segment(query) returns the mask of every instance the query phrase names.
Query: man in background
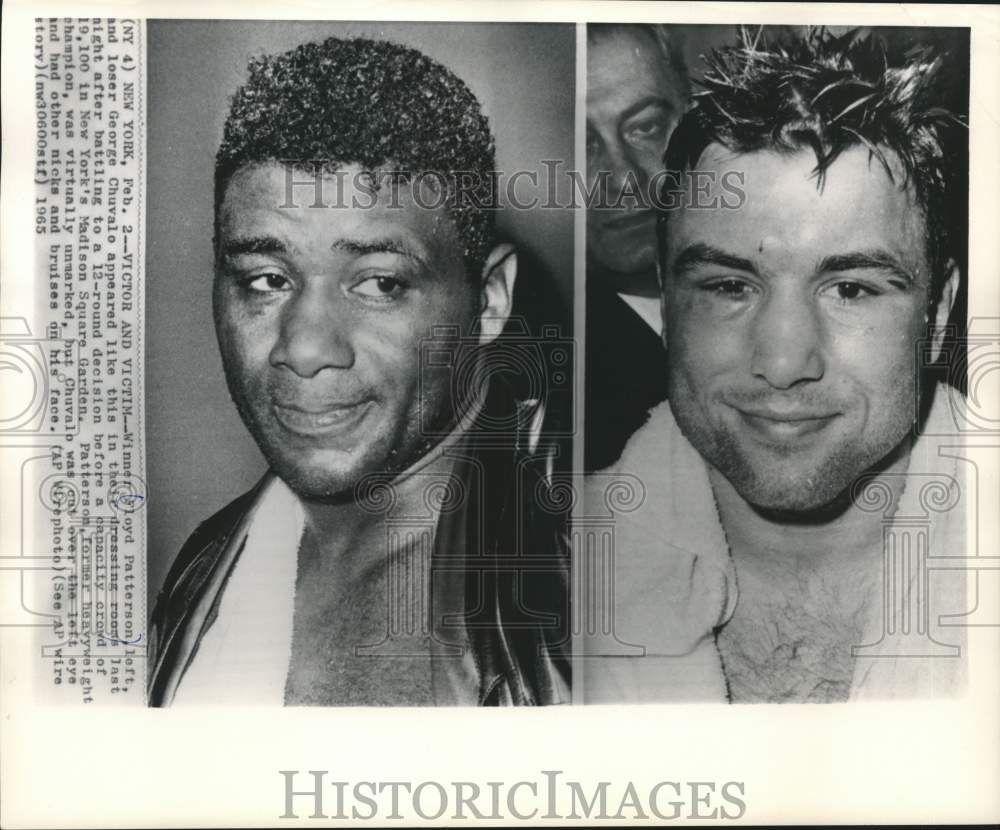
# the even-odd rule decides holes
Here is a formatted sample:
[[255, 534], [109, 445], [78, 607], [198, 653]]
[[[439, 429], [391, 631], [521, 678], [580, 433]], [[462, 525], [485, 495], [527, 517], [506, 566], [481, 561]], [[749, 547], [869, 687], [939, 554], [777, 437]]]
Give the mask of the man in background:
[[[928, 49], [890, 48], [876, 36], [832, 35], [821, 30], [772, 46], [756, 31], [711, 56], [703, 93], [672, 134], [666, 160], [680, 198], [658, 221], [670, 395], [631, 440], [614, 471], [639, 478], [645, 487], [645, 504], [615, 526], [617, 636], [645, 648], [645, 656], [597, 659], [587, 669], [587, 700], [728, 700], [735, 702], [821, 702], [894, 697], [930, 697], [957, 691], [963, 678], [962, 631], [940, 620], [966, 610], [962, 571], [928, 571], [924, 557], [965, 556], [965, 477], [953, 437], [962, 421], [963, 398], [950, 385], [929, 383], [927, 368], [940, 357], [945, 328], [961, 279], [966, 129], [950, 111], [945, 56]], [[687, 198], [694, 170], [712, 181], [713, 209], [694, 209]], [[743, 203], [726, 208], [726, 178], [742, 182]]]
[[666, 397], [666, 375], [656, 270], [655, 209], [649, 198], [650, 183], [663, 168], [662, 158], [671, 133], [689, 104], [690, 88], [681, 45], [672, 27], [648, 24], [592, 24], [588, 25], [587, 126], [587, 160], [588, 188], [595, 202], [587, 208], [587, 284], [585, 468], [592, 471], [616, 461], [629, 436], [645, 421], [646, 411]]

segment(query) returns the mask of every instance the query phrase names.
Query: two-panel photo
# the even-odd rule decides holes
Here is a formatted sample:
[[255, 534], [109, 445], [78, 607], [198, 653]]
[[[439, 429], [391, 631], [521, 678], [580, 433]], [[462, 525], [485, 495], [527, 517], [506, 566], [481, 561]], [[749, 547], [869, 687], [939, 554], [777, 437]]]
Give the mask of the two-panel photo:
[[147, 20], [145, 327], [148, 624], [146, 696], [149, 706], [527, 706], [632, 703], [819, 703], [956, 697], [967, 687], [967, 571], [940, 563], [967, 559], [966, 518], [974, 500], [968, 462], [954, 448], [966, 420], [970, 29], [937, 27], [321, 22]]

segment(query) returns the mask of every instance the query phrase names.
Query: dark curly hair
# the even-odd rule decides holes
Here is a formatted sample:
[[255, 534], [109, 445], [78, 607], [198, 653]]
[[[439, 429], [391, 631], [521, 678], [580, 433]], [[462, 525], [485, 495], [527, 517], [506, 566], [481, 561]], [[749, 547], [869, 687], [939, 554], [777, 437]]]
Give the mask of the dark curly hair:
[[[951, 83], [945, 68], [946, 56], [929, 47], [906, 47], [902, 41], [888, 42], [875, 34], [860, 38], [855, 29], [837, 37], [823, 28], [809, 29], [804, 36], [773, 44], [765, 42], [763, 30], [741, 27], [738, 44], [715, 50], [704, 59], [708, 66], [693, 105], [674, 131], [663, 159], [666, 169], [679, 172], [693, 169], [709, 143], [717, 143], [738, 154], [764, 150], [795, 151], [806, 147], [815, 153], [817, 186], [822, 188], [826, 171], [845, 150], [858, 145], [866, 147], [895, 182], [889, 158], [896, 158], [906, 179], [898, 185], [912, 187], [925, 218], [928, 260], [932, 270], [932, 295], [936, 298], [965, 210], [967, 158], [967, 128], [964, 120], [947, 107]], [[664, 211], [658, 225], [662, 263], [667, 215]]]
[[442, 203], [447, 207], [461, 241], [467, 272], [477, 275], [492, 245], [495, 221], [493, 184], [495, 163], [494, 140], [476, 97], [453, 72], [414, 49], [389, 41], [331, 37], [321, 42], [306, 43], [280, 55], [256, 57], [249, 63], [249, 78], [233, 97], [215, 167], [216, 241], [218, 237], [219, 209], [229, 180], [240, 168], [253, 163], [284, 162], [312, 170], [333, 171], [352, 162], [369, 171], [392, 169], [403, 180], [429, 173], [444, 191]]

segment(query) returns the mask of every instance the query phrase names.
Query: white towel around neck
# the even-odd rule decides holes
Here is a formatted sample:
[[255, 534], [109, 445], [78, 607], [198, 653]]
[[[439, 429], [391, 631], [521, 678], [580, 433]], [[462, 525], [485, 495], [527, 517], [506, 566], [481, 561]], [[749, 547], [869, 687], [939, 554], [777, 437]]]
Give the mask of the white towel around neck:
[[222, 596], [216, 619], [204, 636], [176, 693], [173, 705], [283, 705], [285, 684], [291, 653], [298, 549], [305, 523], [301, 504], [284, 482], [274, 476], [259, 499], [250, 522], [245, 548], [238, 559]]

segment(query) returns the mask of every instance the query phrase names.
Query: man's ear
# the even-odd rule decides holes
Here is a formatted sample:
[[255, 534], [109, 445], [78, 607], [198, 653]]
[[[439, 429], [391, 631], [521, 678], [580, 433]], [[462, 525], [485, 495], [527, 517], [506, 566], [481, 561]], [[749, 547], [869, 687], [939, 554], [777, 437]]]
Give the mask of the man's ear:
[[493, 248], [489, 254], [484, 265], [481, 281], [480, 300], [480, 345], [485, 345], [496, 339], [502, 331], [512, 311], [513, 293], [517, 270], [517, 256], [513, 245], [505, 243]]
[[936, 362], [940, 356], [945, 334], [945, 330], [958, 290], [961, 273], [957, 264], [953, 259], [949, 259], [946, 268], [946, 278], [936, 305], [932, 308], [933, 320], [928, 316], [932, 349], [931, 353], [932, 363]]

